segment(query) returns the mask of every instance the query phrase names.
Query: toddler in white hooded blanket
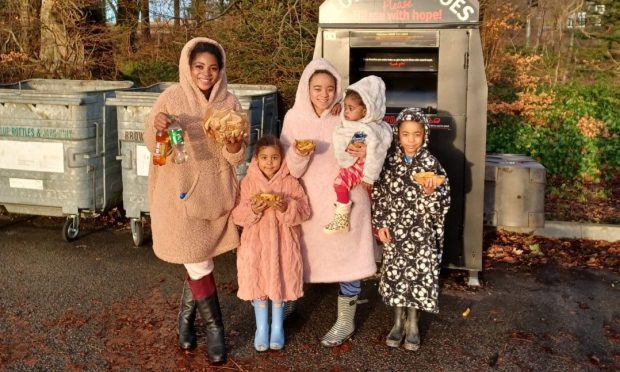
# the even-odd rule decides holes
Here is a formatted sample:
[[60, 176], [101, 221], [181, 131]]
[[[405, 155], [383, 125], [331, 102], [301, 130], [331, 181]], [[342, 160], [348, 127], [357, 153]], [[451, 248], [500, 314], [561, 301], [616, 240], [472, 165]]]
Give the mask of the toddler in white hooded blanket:
[[[329, 234], [349, 231], [351, 205], [349, 190], [361, 183], [370, 191], [373, 184], [378, 178], [393, 137], [392, 128], [383, 119], [385, 115], [385, 84], [381, 78], [372, 75], [362, 79], [347, 88], [341, 113], [341, 123], [334, 128], [333, 137], [333, 145], [337, 162], [341, 168], [338, 175], [334, 181], [334, 189], [337, 197], [334, 217], [331, 222], [324, 227], [324, 231]], [[346, 150], [360, 146], [363, 142], [366, 146], [366, 158], [359, 158], [354, 156]]]

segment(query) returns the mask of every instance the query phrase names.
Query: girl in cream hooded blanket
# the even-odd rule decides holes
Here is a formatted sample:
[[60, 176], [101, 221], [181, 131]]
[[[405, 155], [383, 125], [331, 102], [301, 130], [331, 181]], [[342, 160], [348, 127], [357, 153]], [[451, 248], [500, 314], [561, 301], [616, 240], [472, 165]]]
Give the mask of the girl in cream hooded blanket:
[[[237, 154], [227, 153], [226, 148], [206, 136], [202, 126], [207, 108], [242, 110], [239, 101], [227, 91], [226, 64], [225, 51], [216, 41], [206, 38], [194, 38], [185, 45], [181, 53], [179, 64], [179, 83], [168, 88], [157, 99], [146, 122], [144, 141], [150, 151], [154, 152], [156, 131], [153, 126], [155, 115], [160, 112], [176, 115], [183, 130], [186, 150], [189, 156], [184, 164], [174, 164], [170, 158], [165, 166], [150, 166], [148, 188], [153, 238], [153, 250], [160, 259], [173, 263], [199, 263], [239, 246], [238, 230], [229, 216], [235, 204], [238, 185], [234, 166], [243, 160], [246, 146], [242, 145]], [[216, 45], [221, 51], [223, 63], [219, 79], [213, 87], [208, 100], [193, 81], [190, 72], [190, 53], [199, 41]], [[184, 198], [180, 198], [181, 193], [187, 194]]]
[[[322, 229], [331, 219], [333, 212], [333, 199], [326, 196], [326, 191], [331, 190], [334, 179], [337, 175], [340, 167], [333, 154], [333, 131], [340, 121], [339, 117], [331, 115], [328, 109], [319, 118], [313, 108], [309, 94], [309, 79], [316, 70], [326, 70], [337, 79], [336, 92], [340, 92], [341, 88], [340, 76], [333, 66], [325, 59], [316, 59], [309, 63], [303, 72], [297, 89], [295, 103], [285, 116], [281, 137], [282, 144], [285, 148], [287, 162], [291, 175], [300, 179], [307, 193], [312, 211], [312, 217], [302, 224], [301, 245], [304, 268], [304, 278], [306, 282], [346, 282], [355, 281], [373, 275], [376, 271], [370, 215], [370, 203], [367, 192], [361, 188], [356, 188], [351, 191], [351, 199], [357, 206], [350, 217], [356, 221], [348, 233], [331, 236], [325, 234]], [[295, 139], [312, 139], [317, 147], [313, 155], [305, 157], [298, 155], [292, 148]], [[339, 101], [336, 96], [332, 105]]]
[[[357, 120], [345, 120], [345, 109], [340, 112], [341, 123], [334, 128], [333, 139], [334, 154], [341, 169], [334, 183], [334, 187], [337, 195], [334, 218], [324, 229], [327, 234], [339, 233], [348, 231], [350, 224], [350, 212], [352, 207], [347, 192], [361, 182], [370, 190], [371, 186], [378, 178], [393, 136], [391, 127], [383, 120], [385, 113], [385, 84], [380, 77], [372, 75], [362, 79], [348, 87], [345, 99], [345, 106], [352, 92], [357, 93], [363, 102], [357, 107], [363, 107], [366, 111], [358, 111], [361, 117]], [[347, 152], [348, 147], [360, 134], [364, 137], [359, 139], [366, 144], [366, 158], [362, 161]]]
[[354, 91], [360, 95], [366, 108], [366, 115], [358, 121], [349, 121], [344, 118], [344, 110], [340, 112], [341, 121], [335, 128], [333, 136], [334, 154], [339, 165], [343, 168], [347, 168], [353, 165], [357, 159], [346, 152], [348, 146], [354, 134], [361, 131], [366, 134], [367, 154], [365, 160], [362, 181], [372, 185], [378, 179], [388, 150], [392, 142], [393, 134], [391, 127], [383, 120], [386, 109], [385, 84], [380, 77], [372, 75], [362, 79], [348, 87], [347, 90]]

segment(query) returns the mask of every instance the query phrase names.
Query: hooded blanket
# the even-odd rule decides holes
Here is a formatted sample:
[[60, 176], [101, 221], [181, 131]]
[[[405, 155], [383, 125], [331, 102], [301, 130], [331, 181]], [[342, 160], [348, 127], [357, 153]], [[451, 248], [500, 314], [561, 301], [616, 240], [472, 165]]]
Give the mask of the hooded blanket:
[[[239, 201], [232, 214], [234, 222], [243, 227], [240, 246], [237, 252], [238, 297], [244, 300], [258, 299], [265, 296], [274, 301], [295, 300], [303, 295], [303, 267], [300, 246], [300, 224], [311, 216], [308, 199], [299, 181], [290, 175], [285, 162], [271, 179], [267, 179], [258, 167], [256, 159], [253, 158], [247, 172], [241, 183], [241, 191]], [[267, 208], [260, 217], [251, 210], [251, 197], [262, 192], [277, 194], [288, 204], [285, 213], [272, 208]]]
[[[243, 160], [245, 145], [235, 154], [228, 153], [224, 147], [205, 135], [202, 126], [207, 108], [211, 107], [220, 109], [229, 108], [241, 110], [239, 100], [227, 91], [226, 64], [225, 52], [217, 42], [206, 38], [194, 38], [187, 43], [182, 50], [179, 63], [180, 82], [166, 89], [157, 99], [145, 124], [144, 140], [150, 152], [154, 152], [156, 131], [154, 127], [154, 117], [160, 112], [176, 115], [179, 119], [178, 123], [184, 131], [185, 148], [189, 156], [184, 164], [173, 164], [171, 157], [164, 166], [150, 166], [148, 188], [154, 252], [162, 260], [174, 263], [198, 263], [239, 246], [238, 231], [229, 216], [234, 206], [238, 187], [234, 166]], [[218, 80], [212, 90], [208, 99], [193, 81], [190, 72], [190, 53], [199, 41], [216, 45], [222, 53], [223, 63]], [[181, 193], [185, 194], [184, 199], [180, 198]]]
[[[354, 188], [351, 192], [351, 199], [354, 204], [351, 215], [352, 226], [349, 232], [336, 235], [326, 235], [322, 229], [333, 217], [335, 197], [332, 186], [340, 168], [334, 156], [332, 141], [334, 127], [340, 122], [339, 117], [331, 115], [328, 109], [319, 117], [314, 111], [309, 94], [309, 79], [316, 70], [324, 70], [329, 72], [337, 79], [336, 92], [341, 92], [340, 76], [333, 66], [325, 59], [314, 59], [303, 71], [298, 87], [294, 106], [286, 113], [281, 136], [281, 140], [287, 152], [286, 157], [291, 174], [295, 177], [299, 178], [307, 193], [312, 211], [312, 217], [301, 225], [302, 230], [301, 243], [304, 267], [304, 277], [306, 282], [341, 282], [357, 280], [373, 275], [376, 271], [374, 256], [374, 239], [372, 233], [370, 219], [370, 203], [366, 190], [360, 187]], [[295, 139], [313, 139], [317, 147], [311, 156], [304, 157], [297, 155], [291, 147]], [[337, 96], [332, 105], [339, 101]]]
[[[384, 246], [379, 291], [387, 305], [412, 307], [433, 313], [439, 312], [437, 303], [439, 288], [438, 281], [441, 263], [444, 231], [444, 218], [448, 211], [450, 202], [450, 189], [446, 172], [435, 157], [427, 150], [430, 128], [426, 116], [418, 109], [404, 109], [398, 116], [394, 130], [394, 142], [389, 152], [379, 179], [373, 189], [373, 225], [376, 229], [387, 227], [391, 235], [391, 242]], [[417, 151], [409, 165], [404, 159], [404, 154], [398, 139], [398, 123], [407, 120], [413, 120], [424, 124], [425, 136], [423, 144]], [[427, 171], [446, 176], [445, 182], [429, 195], [425, 194], [422, 187], [413, 180], [413, 174]]]
[[364, 163], [362, 181], [372, 184], [376, 181], [380, 173], [388, 150], [391, 144], [393, 136], [391, 127], [383, 120], [385, 113], [385, 84], [381, 78], [372, 75], [362, 79], [346, 88], [356, 92], [360, 95], [366, 108], [366, 115], [358, 121], [351, 121], [344, 119], [344, 109], [340, 114], [341, 122], [336, 126], [333, 136], [333, 144], [336, 158], [339, 165], [343, 168], [351, 167], [355, 162], [357, 158], [345, 152], [354, 134], [358, 132], [366, 133], [366, 157]]

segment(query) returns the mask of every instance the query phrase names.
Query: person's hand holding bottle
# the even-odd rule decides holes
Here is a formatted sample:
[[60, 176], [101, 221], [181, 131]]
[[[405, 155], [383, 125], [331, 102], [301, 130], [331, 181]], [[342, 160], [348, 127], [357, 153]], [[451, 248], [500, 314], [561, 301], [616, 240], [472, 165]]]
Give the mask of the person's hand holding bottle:
[[168, 114], [163, 112], [159, 112], [156, 116], [154, 120], [154, 128], [158, 131], [167, 130], [167, 129], [172, 122], [172, 120], [170, 119]]

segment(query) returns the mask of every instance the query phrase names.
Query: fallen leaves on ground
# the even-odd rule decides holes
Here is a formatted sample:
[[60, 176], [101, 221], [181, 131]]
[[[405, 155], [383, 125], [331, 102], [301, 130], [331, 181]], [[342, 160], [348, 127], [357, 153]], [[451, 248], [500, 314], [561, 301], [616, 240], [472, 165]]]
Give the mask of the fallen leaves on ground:
[[[557, 177], [549, 177], [547, 181], [547, 191], [545, 195], [545, 216], [547, 220], [551, 220], [585, 222], [609, 224], [620, 224], [620, 176], [616, 176], [613, 180], [596, 183], [592, 182], [583, 182], [569, 183]], [[554, 188], [561, 191], [554, 193], [550, 191]]]
[[526, 341], [530, 342], [534, 340], [536, 336], [530, 332], [527, 332], [519, 330], [512, 330], [510, 333], [510, 338], [513, 339], [522, 341]]
[[[26, 314], [18, 306], [7, 309], [0, 308], [0, 315], [8, 326], [2, 334], [0, 345], [0, 370], [5, 366], [21, 366], [37, 369], [48, 355], [63, 356], [64, 370], [86, 370], [84, 362], [91, 363], [100, 357], [91, 356], [85, 359], [86, 354], [95, 352], [104, 360], [106, 368], [112, 370], [202, 371], [225, 370], [277, 370], [277, 359], [284, 357], [281, 352], [271, 351], [246, 360], [239, 360], [230, 356], [224, 365], [212, 366], [207, 359], [203, 321], [199, 317], [196, 322], [198, 346], [194, 351], [184, 352], [178, 348], [177, 333], [178, 295], [164, 296], [160, 289], [154, 288], [142, 299], [133, 298], [104, 307], [94, 313], [85, 313], [69, 308], [59, 317], [46, 320], [42, 325], [46, 331], [40, 332], [39, 326], [30, 313]], [[75, 352], [72, 337], [84, 337], [83, 341], [87, 346], [83, 351]], [[227, 330], [227, 342], [231, 341], [239, 336], [239, 331]], [[90, 328], [80, 336], [76, 336], [84, 326]]]
[[618, 345], [620, 345], [620, 331], [616, 330], [613, 325], [607, 323], [604, 327], [604, 332], [606, 337], [609, 341]]
[[487, 232], [484, 237], [484, 268], [490, 268], [495, 261], [512, 264], [519, 266], [537, 266], [553, 262], [565, 268], [584, 268], [607, 269], [614, 271], [620, 270], [620, 242], [613, 242], [579, 239], [558, 239], [498, 230]]

